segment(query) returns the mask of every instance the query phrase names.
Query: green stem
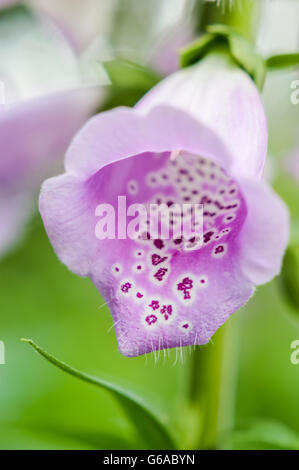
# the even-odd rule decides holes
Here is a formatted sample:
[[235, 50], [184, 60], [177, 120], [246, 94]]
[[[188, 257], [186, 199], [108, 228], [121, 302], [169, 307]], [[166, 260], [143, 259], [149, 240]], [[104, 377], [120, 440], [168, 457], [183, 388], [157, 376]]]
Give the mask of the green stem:
[[259, 2], [252, 0], [222, 0], [211, 2], [205, 2], [201, 0], [197, 0], [196, 5], [198, 20], [196, 27], [198, 32], [204, 32], [208, 25], [219, 23], [233, 27], [249, 39], [254, 39], [256, 31], [256, 26], [258, 23]]
[[225, 436], [233, 431], [235, 423], [235, 404], [237, 392], [241, 323], [241, 319], [237, 313], [224, 325], [217, 332], [208, 346], [199, 347], [194, 351], [190, 371], [189, 406], [188, 433], [185, 444], [189, 448], [212, 449], [219, 448]]
[[[235, 425], [235, 405], [237, 392], [241, 322], [240, 314], [235, 314], [213, 337], [211, 342], [208, 346], [199, 348], [194, 352], [191, 368], [189, 404], [190, 402], [190, 416], [197, 416], [197, 425], [194, 425], [195, 418], [189, 420], [192, 424], [192, 435], [188, 441], [188, 445], [192, 448], [211, 449], [220, 447], [224, 436], [232, 432]], [[199, 20], [197, 26], [198, 32], [205, 32], [208, 25], [218, 23], [226, 24], [233, 27], [248, 38], [253, 40], [255, 35], [258, 16], [258, 2], [247, 0], [240, 0], [230, 7], [230, 1], [222, 1], [218, 6], [216, 2], [212, 3], [197, 2]]]
[[199, 440], [201, 448], [218, 448], [220, 445], [224, 436], [232, 432], [235, 424], [235, 405], [237, 390], [240, 326], [240, 319], [236, 316], [224, 325], [213, 338], [213, 343], [209, 345], [200, 359], [199, 366], [201, 363], [201, 392], [199, 398], [200, 407], [202, 415], [200, 439]]

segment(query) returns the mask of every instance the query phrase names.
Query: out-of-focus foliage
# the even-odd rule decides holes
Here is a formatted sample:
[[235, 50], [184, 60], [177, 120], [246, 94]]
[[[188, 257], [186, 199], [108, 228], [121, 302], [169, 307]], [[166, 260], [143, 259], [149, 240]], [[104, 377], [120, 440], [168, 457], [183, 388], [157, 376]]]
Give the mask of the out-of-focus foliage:
[[58, 371], [53, 366], [48, 365], [19, 339], [30, 336], [60, 357], [79, 368], [110, 381], [143, 397], [178, 441], [182, 441], [185, 431], [181, 425], [181, 418], [187, 394], [187, 378], [189, 373], [188, 352], [184, 352], [183, 362], [177, 351], [133, 359], [124, 358], [118, 351], [109, 311], [90, 281], [78, 278], [57, 261], [40, 221], [36, 219], [26, 243], [0, 264], [1, 325], [0, 336], [6, 347], [6, 365], [0, 367], [1, 386], [0, 391], [0, 448], [99, 448], [152, 448], [151, 443], [145, 441], [128, 416], [107, 392], [83, 383]]
[[147, 403], [144, 402], [143, 399], [132, 393], [127, 389], [122, 388], [104, 379], [87, 374], [78, 370], [59, 360], [44, 350], [30, 339], [22, 339], [22, 341], [32, 346], [39, 354], [61, 370], [87, 383], [108, 391], [116, 398], [138, 431], [140, 436], [144, 438], [144, 444], [159, 449], [174, 449], [176, 446], [169, 433]]
[[126, 60], [117, 59], [104, 63], [104, 65], [111, 82], [110, 86], [107, 93], [107, 99], [102, 108], [103, 109], [110, 109], [117, 106], [133, 106], [154, 86], [160, 81], [161, 77], [156, 73], [147, 67]]
[[296, 309], [299, 310], [299, 244], [297, 245], [291, 245], [288, 249], [285, 255], [281, 277], [282, 284], [288, 298]]
[[269, 420], [270, 421], [262, 420], [257, 420], [251, 424], [248, 428], [233, 433], [225, 442], [222, 447], [223, 449], [244, 450], [299, 450], [299, 434], [297, 434], [286, 426], [281, 423]]
[[[203, 375], [203, 369], [193, 366], [190, 349], [168, 351], [132, 359], [119, 355], [108, 309], [91, 283], [72, 274], [57, 260], [38, 217], [29, 226], [28, 238], [0, 263], [0, 338], [5, 344], [7, 365], [0, 365], [0, 449], [134, 449], [151, 448], [157, 445], [142, 436], [130, 418], [109, 392], [90, 386], [56, 370], [18, 340], [29, 336], [59, 357], [79, 368], [129, 390], [147, 401], [166, 428], [184, 448], [185, 442], [194, 445], [196, 432], [194, 413], [200, 411], [197, 402], [189, 410], [191, 374]], [[237, 449], [299, 449], [299, 424], [298, 413], [299, 366], [291, 363], [291, 343], [299, 338], [298, 319], [287, 296], [298, 304], [298, 250], [291, 247], [286, 256], [282, 277], [259, 289], [248, 305], [230, 319], [227, 325], [233, 336], [237, 322], [241, 322], [241, 331], [237, 330], [236, 342], [241, 344], [234, 364], [237, 379], [236, 394], [231, 396], [235, 413], [235, 432], [222, 436], [221, 447]], [[106, 67], [111, 79], [111, 93], [105, 109], [122, 104], [132, 105], [160, 78], [159, 73], [148, 70], [148, 64], [155, 65], [151, 55], [159, 53], [160, 39], [178, 22], [187, 18], [190, 1], [156, 0], [110, 0], [111, 12], [107, 0], [97, 1], [91, 12], [100, 11], [101, 4], [105, 6], [100, 20], [106, 17], [103, 30], [94, 15], [86, 11], [90, 3], [79, 0], [81, 12], [86, 13], [85, 21], [71, 1], [62, 3], [74, 9], [74, 15], [59, 12], [62, 2], [32, 1], [39, 12], [48, 12], [51, 5], [51, 15], [74, 41], [84, 63], [92, 56], [94, 69], [100, 70], [102, 61], [108, 61]], [[269, 146], [274, 169], [273, 184], [290, 208], [293, 226], [299, 216], [299, 185], [284, 169], [284, 157], [295, 143], [299, 122], [299, 107], [290, 102], [290, 84], [298, 75], [298, 71], [268, 73], [264, 96], [270, 132]], [[264, 56], [286, 52], [298, 52], [298, 26], [295, 11], [299, 2], [260, 2], [267, 11], [262, 20], [257, 46]], [[9, 42], [2, 62], [15, 65], [12, 49], [16, 36], [11, 29], [2, 38]], [[57, 60], [55, 65], [60, 73], [68, 63]], [[206, 347], [213, 352], [217, 346], [217, 338]], [[31, 50], [25, 50], [24, 57], [35, 60]], [[216, 368], [209, 371], [211, 381], [216, 380]], [[42, 78], [46, 68], [39, 70]], [[194, 390], [192, 400], [198, 400]]]

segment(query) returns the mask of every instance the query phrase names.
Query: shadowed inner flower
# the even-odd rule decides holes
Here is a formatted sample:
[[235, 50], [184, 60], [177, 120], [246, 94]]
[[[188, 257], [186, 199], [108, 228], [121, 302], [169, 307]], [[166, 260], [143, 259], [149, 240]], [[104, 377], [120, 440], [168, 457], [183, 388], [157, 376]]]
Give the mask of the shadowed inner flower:
[[[173, 159], [170, 152], [156, 154], [144, 153], [106, 166], [88, 180], [86, 186], [93, 210], [101, 201], [113, 205], [117, 214], [118, 195], [127, 195], [127, 206], [136, 203], [147, 205], [154, 204], [171, 207], [175, 204], [203, 204], [203, 235], [197, 236], [165, 239], [153, 238], [149, 222], [137, 239], [99, 240], [98, 251], [99, 261], [105, 245], [105, 267], [99, 265], [99, 272], [105, 272], [94, 281], [109, 303], [113, 315], [120, 348], [126, 355], [135, 355], [149, 352], [149, 343], [152, 350], [181, 345], [207, 342], [215, 330], [215, 322], [220, 324], [251, 295], [251, 287], [238, 272], [236, 260], [239, 249], [238, 236], [247, 214], [246, 204], [238, 185], [225, 171], [213, 162], [200, 156], [181, 151]], [[172, 213], [170, 223], [174, 226], [184, 212], [178, 214]]]

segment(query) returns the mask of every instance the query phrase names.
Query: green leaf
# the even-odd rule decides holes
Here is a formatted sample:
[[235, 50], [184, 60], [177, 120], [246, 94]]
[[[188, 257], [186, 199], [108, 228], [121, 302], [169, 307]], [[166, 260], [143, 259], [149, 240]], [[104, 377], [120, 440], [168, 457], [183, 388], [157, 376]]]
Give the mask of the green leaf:
[[180, 50], [180, 66], [183, 68], [193, 64], [197, 62], [205, 55], [210, 51], [217, 42], [216, 36], [212, 34], [205, 34], [187, 46]]
[[299, 450], [299, 435], [283, 423], [272, 420], [257, 420], [250, 425], [247, 429], [236, 431], [222, 444], [222, 449], [237, 450]]
[[149, 68], [131, 61], [120, 59], [114, 59], [103, 64], [110, 79], [111, 85], [108, 90], [108, 98], [104, 106], [104, 109], [110, 109], [117, 106], [134, 106], [144, 95], [163, 78]]
[[269, 57], [266, 61], [266, 65], [268, 69], [273, 70], [282, 69], [292, 67], [299, 66], [299, 53], [293, 53], [289, 54], [276, 55]]
[[214, 34], [227, 39], [229, 46], [231, 55], [235, 60], [252, 78], [255, 82], [258, 88], [262, 90], [264, 85], [266, 74], [266, 69], [265, 62], [261, 56], [256, 52], [252, 43], [241, 34], [231, 27], [224, 25], [210, 25], [207, 29], [208, 33]]
[[299, 244], [295, 245], [290, 245], [287, 250], [284, 257], [282, 270], [281, 272], [280, 279], [285, 293], [288, 299], [293, 306], [298, 310], [299, 308]]
[[208, 53], [224, 45], [228, 50], [231, 56], [239, 66], [245, 70], [252, 78], [260, 90], [262, 90], [264, 84], [266, 73], [266, 67], [263, 58], [257, 53], [249, 40], [241, 34], [229, 26], [220, 24], [221, 25], [211, 25], [207, 27], [207, 33], [183, 49], [180, 54], [180, 58], [181, 66], [184, 67], [191, 65], [202, 59]]
[[176, 449], [177, 447], [172, 437], [156, 415], [143, 400], [129, 391], [123, 389], [117, 385], [103, 379], [89, 375], [74, 368], [59, 360], [45, 351], [30, 339], [21, 339], [25, 342], [32, 346], [37, 352], [51, 363], [69, 374], [81, 380], [107, 390], [112, 393], [122, 406], [124, 410], [128, 415], [147, 444], [154, 449]]

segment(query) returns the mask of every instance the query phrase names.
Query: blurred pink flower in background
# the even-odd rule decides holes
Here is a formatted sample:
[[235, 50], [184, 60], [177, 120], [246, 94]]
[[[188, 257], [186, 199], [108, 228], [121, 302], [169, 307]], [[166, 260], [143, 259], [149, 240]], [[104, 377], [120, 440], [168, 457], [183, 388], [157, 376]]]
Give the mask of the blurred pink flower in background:
[[27, 0], [27, 4], [33, 8], [38, 12], [54, 20], [67, 36], [76, 49], [81, 51], [88, 47], [93, 40], [99, 36], [105, 37], [111, 32], [112, 20], [114, 14], [117, 6], [118, 0], [53, 0]]
[[299, 144], [296, 149], [291, 152], [285, 159], [285, 168], [288, 173], [293, 177], [298, 184], [299, 184]]
[[0, 18], [0, 75], [2, 104], [0, 115], [0, 136], [1, 148], [0, 171], [0, 256], [10, 248], [20, 236], [34, 203], [34, 194], [42, 179], [59, 161], [74, 134], [92, 112], [99, 105], [100, 93], [98, 87], [92, 86], [84, 79], [76, 56], [58, 28], [44, 18], [37, 19], [29, 10], [21, 6], [1, 11]]

